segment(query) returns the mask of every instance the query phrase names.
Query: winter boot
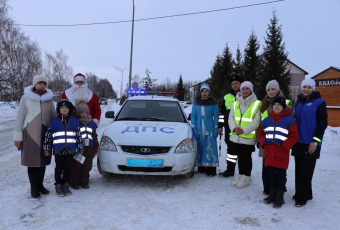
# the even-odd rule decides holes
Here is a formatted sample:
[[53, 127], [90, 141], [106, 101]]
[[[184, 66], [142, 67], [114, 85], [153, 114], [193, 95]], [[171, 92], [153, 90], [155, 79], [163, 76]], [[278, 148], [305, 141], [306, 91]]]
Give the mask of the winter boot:
[[235, 187], [240, 189], [250, 186], [250, 176], [242, 175], [239, 182], [237, 183]]
[[69, 189], [69, 187], [68, 183], [64, 183], [63, 188], [63, 190], [66, 196], [68, 196], [72, 195], [72, 193]]
[[37, 183], [38, 191], [43, 194], [45, 195], [49, 194], [49, 190], [48, 190], [43, 186], [43, 182], [45, 173], [45, 167], [44, 169], [40, 169], [42, 170], [38, 172], [37, 179]]
[[63, 188], [63, 185], [61, 184], [57, 184], [56, 187], [56, 192], [59, 197], [64, 197], [65, 195]]
[[206, 167], [204, 166], [198, 166], [198, 173], [205, 173], [206, 171]]
[[37, 173], [35, 172], [33, 173], [29, 173], [28, 175], [30, 183], [31, 189], [31, 196], [34, 198], [40, 199], [38, 198], [40, 198], [40, 194], [37, 188], [38, 188], [36, 179], [37, 177]]
[[89, 189], [89, 185], [87, 184], [83, 184], [85, 185], [80, 185], [81, 188], [85, 189]]
[[242, 175], [238, 174], [240, 175], [236, 175], [235, 177], [235, 181], [231, 183], [231, 186], [234, 187], [239, 183], [241, 176], [244, 176]]
[[221, 176], [225, 178], [234, 176], [234, 173], [232, 173], [227, 170], [221, 173], [219, 173], [219, 176]]
[[285, 203], [283, 198], [284, 194], [284, 191], [283, 190], [279, 190], [279, 188], [276, 192], [275, 200], [273, 206], [275, 208], [281, 208], [281, 206]]
[[276, 195], [277, 190], [274, 188], [270, 188], [270, 195], [264, 199], [263, 198], [263, 203], [268, 204], [270, 204], [274, 202]]

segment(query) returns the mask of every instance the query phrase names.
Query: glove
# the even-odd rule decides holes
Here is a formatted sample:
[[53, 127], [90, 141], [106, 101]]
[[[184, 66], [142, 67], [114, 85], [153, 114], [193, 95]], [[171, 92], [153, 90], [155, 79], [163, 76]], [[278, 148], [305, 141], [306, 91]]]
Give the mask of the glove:
[[196, 128], [193, 128], [194, 135], [196, 138], [197, 140], [199, 137], [199, 136], [198, 132]]
[[218, 134], [218, 129], [215, 128], [213, 132], [213, 135], [215, 139], [217, 138]]

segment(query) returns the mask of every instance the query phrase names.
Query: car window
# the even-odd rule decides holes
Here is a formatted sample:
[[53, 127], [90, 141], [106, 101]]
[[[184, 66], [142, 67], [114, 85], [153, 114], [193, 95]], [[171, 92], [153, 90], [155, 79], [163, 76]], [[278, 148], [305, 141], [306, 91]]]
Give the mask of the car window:
[[176, 122], [186, 122], [184, 115], [177, 102], [175, 101], [168, 101], [144, 100], [132, 101], [132, 100], [126, 102], [120, 111], [115, 120], [140, 120], [153, 121]]

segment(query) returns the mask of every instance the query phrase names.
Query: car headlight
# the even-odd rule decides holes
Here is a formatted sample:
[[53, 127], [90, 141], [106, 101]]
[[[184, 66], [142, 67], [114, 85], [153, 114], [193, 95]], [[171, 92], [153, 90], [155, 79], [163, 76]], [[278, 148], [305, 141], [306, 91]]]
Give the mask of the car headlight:
[[117, 149], [114, 143], [109, 137], [105, 136], [103, 136], [100, 143], [100, 149], [102, 150], [116, 152], [117, 150]]
[[194, 151], [194, 147], [193, 142], [192, 140], [188, 138], [188, 139], [183, 140], [176, 148], [175, 153], [185, 153]]

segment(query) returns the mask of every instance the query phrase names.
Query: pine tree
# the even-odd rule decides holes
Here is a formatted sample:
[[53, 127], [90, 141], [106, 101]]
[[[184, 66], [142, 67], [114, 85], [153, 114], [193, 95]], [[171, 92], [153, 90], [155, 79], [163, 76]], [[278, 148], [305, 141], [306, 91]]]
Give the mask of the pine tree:
[[236, 55], [234, 66], [234, 70], [233, 73], [234, 75], [238, 75], [242, 76], [243, 74], [242, 58], [242, 54], [239, 47], [239, 43], [237, 48]]
[[180, 75], [179, 80], [177, 86], [177, 91], [179, 92], [179, 96], [178, 94], [177, 98], [179, 101], [184, 101], [185, 91], [183, 83], [182, 75]]
[[287, 98], [291, 97], [289, 88], [291, 79], [290, 76], [290, 69], [288, 69], [288, 52], [285, 51], [285, 43], [283, 42], [282, 25], [278, 25], [278, 19], [274, 10], [273, 12], [273, 16], [271, 20], [271, 24], [269, 24], [267, 29], [263, 54], [261, 60], [262, 64], [261, 71], [262, 79], [262, 83], [261, 91], [257, 97], [262, 98], [266, 95], [266, 90], [265, 88], [268, 81], [275, 79], [279, 84], [281, 90]]
[[215, 97], [216, 98], [221, 102], [224, 95], [228, 93], [230, 90], [229, 77], [232, 75], [234, 67], [234, 61], [232, 57], [232, 54], [228, 46], [228, 44], [226, 44], [226, 46], [223, 51], [223, 56], [218, 55], [215, 62], [213, 67], [210, 72], [211, 76], [209, 80], [209, 82], [211, 89], [211, 96]]
[[261, 90], [261, 86], [260, 71], [259, 73], [260, 67], [260, 58], [257, 52], [259, 51], [260, 45], [256, 35], [255, 34], [254, 30], [252, 30], [247, 42], [247, 44], [244, 50], [243, 68], [243, 72], [244, 80], [252, 82], [254, 89], [254, 94], [258, 96]]

